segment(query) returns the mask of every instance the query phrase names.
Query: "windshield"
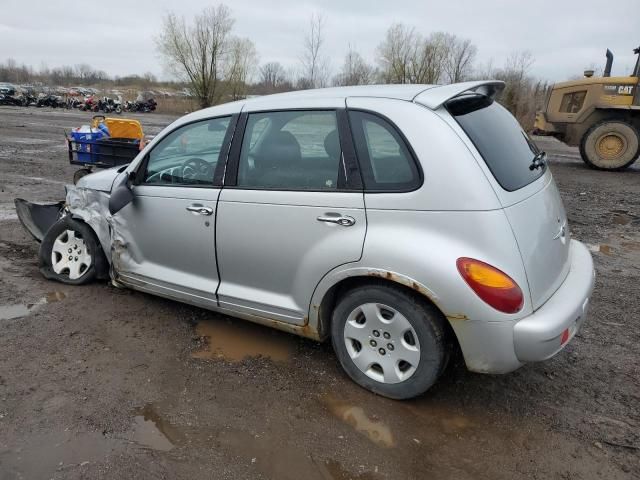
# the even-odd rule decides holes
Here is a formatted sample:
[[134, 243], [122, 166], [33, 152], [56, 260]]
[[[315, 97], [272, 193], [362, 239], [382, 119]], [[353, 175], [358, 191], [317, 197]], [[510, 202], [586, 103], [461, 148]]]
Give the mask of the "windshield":
[[[531, 183], [543, 175], [547, 165], [543, 162], [533, 163], [534, 159], [540, 152], [520, 126], [516, 119], [503, 107], [491, 99], [481, 95], [469, 95], [456, 98], [447, 103], [447, 108], [474, 144], [497, 181], [506, 191], [515, 191]], [[543, 155], [538, 155], [538, 161], [544, 159]]]

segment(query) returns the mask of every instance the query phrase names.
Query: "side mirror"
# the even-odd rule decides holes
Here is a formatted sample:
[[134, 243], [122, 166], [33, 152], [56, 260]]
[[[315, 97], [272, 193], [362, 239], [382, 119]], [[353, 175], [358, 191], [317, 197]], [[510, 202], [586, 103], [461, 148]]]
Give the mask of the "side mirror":
[[112, 216], [115, 214], [131, 202], [134, 198], [131, 186], [132, 174], [124, 174], [126, 175], [121, 175], [116, 184], [112, 189], [109, 201], [109, 210]]

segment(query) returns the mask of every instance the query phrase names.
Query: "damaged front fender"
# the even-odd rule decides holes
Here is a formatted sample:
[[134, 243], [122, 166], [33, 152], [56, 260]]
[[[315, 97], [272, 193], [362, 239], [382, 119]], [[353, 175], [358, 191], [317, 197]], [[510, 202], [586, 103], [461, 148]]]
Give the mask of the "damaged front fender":
[[111, 257], [110, 253], [112, 245], [112, 232], [110, 227], [111, 217], [108, 207], [110, 194], [91, 189], [67, 186], [67, 209], [72, 216], [83, 221], [91, 227], [96, 235], [106, 255], [108, 262], [111, 263]]
[[109, 194], [101, 191], [68, 185], [67, 189], [66, 202], [43, 204], [31, 202], [19, 198], [14, 200], [18, 217], [24, 227], [38, 242], [42, 242], [49, 229], [58, 221], [66, 215], [70, 215], [74, 219], [81, 220], [92, 228], [101, 245], [110, 264], [111, 262], [111, 251], [113, 240], [118, 238], [111, 229], [112, 217], [109, 212]]

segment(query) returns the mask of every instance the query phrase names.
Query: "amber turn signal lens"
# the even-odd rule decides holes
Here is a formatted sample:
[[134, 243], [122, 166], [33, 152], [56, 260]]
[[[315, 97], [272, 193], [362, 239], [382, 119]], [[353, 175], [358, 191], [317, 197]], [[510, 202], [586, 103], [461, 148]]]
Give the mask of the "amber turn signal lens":
[[465, 281], [472, 289], [483, 301], [499, 311], [506, 313], [516, 313], [521, 309], [524, 303], [524, 299], [522, 291], [515, 281], [502, 271], [484, 262], [472, 258], [462, 257], [457, 260], [457, 267], [459, 272]]

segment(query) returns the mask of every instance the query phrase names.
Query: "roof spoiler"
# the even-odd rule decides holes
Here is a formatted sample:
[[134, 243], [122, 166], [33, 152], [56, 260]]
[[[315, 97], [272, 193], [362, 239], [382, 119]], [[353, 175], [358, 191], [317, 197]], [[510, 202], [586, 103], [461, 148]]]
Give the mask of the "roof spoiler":
[[478, 93], [493, 98], [504, 89], [505, 85], [504, 81], [492, 80], [485, 81], [471, 81], [435, 87], [422, 92], [415, 97], [413, 101], [434, 110], [439, 108], [448, 101], [463, 94], [470, 92]]

